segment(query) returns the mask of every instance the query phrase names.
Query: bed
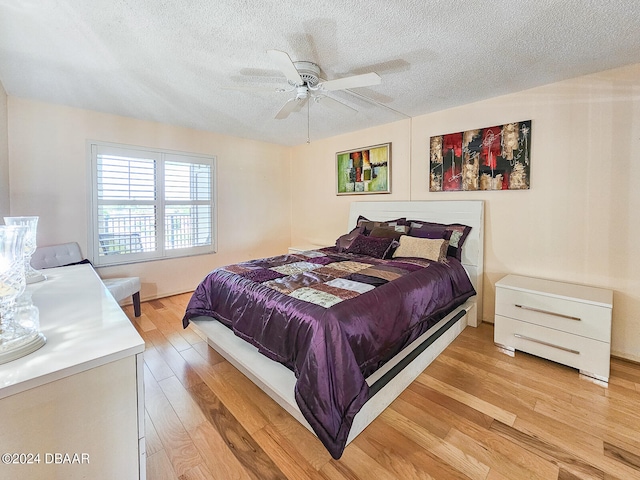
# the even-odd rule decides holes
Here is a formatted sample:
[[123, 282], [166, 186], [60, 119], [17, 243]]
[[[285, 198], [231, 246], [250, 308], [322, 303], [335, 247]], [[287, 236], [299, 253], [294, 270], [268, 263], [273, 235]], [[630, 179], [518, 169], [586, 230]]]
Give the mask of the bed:
[[[354, 232], [349, 248], [343, 250], [332, 247], [244, 262], [214, 270], [197, 286], [182, 320], [185, 328], [190, 324], [221, 354], [320, 439], [334, 458], [340, 458], [345, 447], [398, 396], [467, 325], [476, 326], [481, 308], [483, 264], [483, 201], [423, 201], [419, 202], [354, 202], [351, 206], [347, 232]], [[363, 218], [396, 229], [408, 219], [416, 229], [425, 222], [466, 225], [464, 246], [436, 262], [404, 255], [392, 258], [369, 247], [374, 238], [365, 238]], [[401, 237], [397, 252], [406, 247], [406, 237]], [[352, 247], [359, 242], [368, 246], [363, 252]]]

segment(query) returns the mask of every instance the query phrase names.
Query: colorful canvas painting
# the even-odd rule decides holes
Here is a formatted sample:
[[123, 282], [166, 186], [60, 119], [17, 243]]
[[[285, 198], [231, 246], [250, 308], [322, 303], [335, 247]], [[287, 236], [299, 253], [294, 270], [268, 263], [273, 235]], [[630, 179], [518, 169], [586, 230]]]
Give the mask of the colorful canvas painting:
[[430, 137], [430, 191], [516, 190], [530, 189], [531, 120], [497, 126]]
[[390, 193], [390, 158], [391, 143], [388, 143], [355, 150], [336, 153], [337, 171], [337, 195], [386, 193]]

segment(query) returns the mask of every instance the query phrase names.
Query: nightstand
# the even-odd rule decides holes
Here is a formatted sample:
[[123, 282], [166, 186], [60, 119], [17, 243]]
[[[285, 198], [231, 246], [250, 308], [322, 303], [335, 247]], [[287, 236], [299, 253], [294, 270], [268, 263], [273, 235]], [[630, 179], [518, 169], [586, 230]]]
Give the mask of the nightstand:
[[578, 369], [580, 373], [607, 382], [610, 369], [610, 351], [613, 292], [606, 289], [514, 275], [508, 275], [496, 283], [496, 295], [494, 343], [512, 351], [519, 350]]

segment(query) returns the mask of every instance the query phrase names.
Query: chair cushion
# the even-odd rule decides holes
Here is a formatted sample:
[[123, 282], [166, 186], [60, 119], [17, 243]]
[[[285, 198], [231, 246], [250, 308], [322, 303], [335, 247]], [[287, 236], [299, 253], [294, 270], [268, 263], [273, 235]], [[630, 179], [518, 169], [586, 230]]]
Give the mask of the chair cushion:
[[141, 286], [139, 277], [128, 277], [124, 278], [118, 278], [102, 279], [103, 282], [117, 301], [119, 302], [127, 298], [140, 291]]

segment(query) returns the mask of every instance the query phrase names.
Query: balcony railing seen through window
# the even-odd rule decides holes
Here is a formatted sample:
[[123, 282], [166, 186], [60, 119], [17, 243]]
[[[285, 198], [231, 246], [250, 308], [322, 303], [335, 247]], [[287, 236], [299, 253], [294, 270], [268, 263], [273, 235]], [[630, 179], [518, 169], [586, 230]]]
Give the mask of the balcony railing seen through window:
[[[99, 225], [100, 255], [113, 255], [117, 254], [151, 252], [156, 251], [155, 222], [153, 215], [138, 215], [108, 216], [102, 218]], [[208, 215], [199, 222], [193, 214], [166, 214], [165, 219], [165, 243], [164, 248], [170, 250], [210, 244], [211, 228], [203, 228], [202, 221], [210, 223]]]

